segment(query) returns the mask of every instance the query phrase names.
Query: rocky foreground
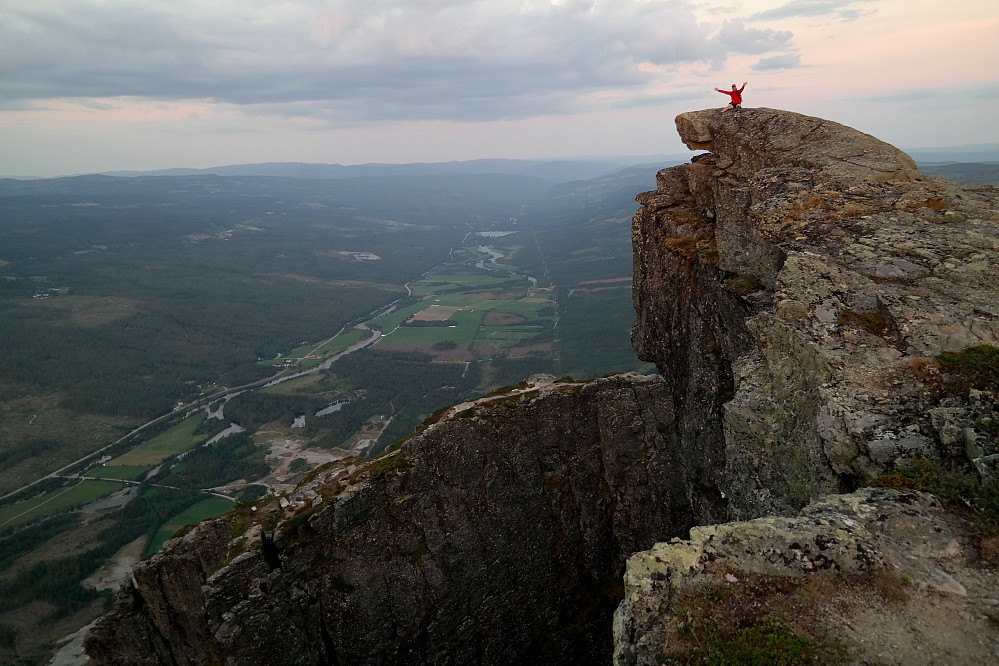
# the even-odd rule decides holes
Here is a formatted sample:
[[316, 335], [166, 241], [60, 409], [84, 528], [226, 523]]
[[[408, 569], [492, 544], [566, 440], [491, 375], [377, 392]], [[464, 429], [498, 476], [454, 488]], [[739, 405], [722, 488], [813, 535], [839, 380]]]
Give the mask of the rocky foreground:
[[[771, 109], [746, 109], [736, 113], [692, 112], [676, 118], [681, 138], [700, 154], [690, 164], [660, 171], [657, 190], [641, 194], [633, 228], [635, 325], [632, 339], [641, 358], [657, 363], [661, 377], [619, 376], [581, 383], [541, 378], [437, 416], [396, 450], [374, 461], [354, 459], [319, 469], [293, 494], [204, 523], [137, 568], [85, 645], [97, 664], [361, 664], [660, 663], [667, 651], [691, 648], [685, 601], [719, 585], [803, 590], [821, 599], [808, 608], [826, 619], [796, 629], [836, 635], [847, 643], [834, 659], [874, 663], [987, 662], [999, 653], [999, 633], [989, 614], [997, 589], [967, 524], [923, 494], [858, 490], [886, 466], [915, 454], [988, 473], [997, 460], [995, 388], [958, 382], [937, 363], [940, 353], [999, 343], [999, 191], [921, 177], [910, 157], [885, 143], [836, 123]], [[904, 584], [895, 600], [872, 602], [856, 586], [823, 588], [801, 582], [831, 573]], [[908, 615], [902, 636], [846, 620], [873, 606]], [[943, 603], [961, 621], [932, 623], [935, 633], [917, 622]]]

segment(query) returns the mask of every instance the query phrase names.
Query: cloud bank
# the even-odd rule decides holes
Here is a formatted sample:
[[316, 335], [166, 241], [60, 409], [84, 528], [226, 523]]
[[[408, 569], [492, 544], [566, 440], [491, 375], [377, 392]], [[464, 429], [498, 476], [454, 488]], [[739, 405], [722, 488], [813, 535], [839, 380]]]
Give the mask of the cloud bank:
[[[739, 20], [713, 25], [697, 19], [690, 1], [592, 0], [344, 0], [321, 2], [273, 2], [262, 0], [173, 0], [157, 4], [143, 0], [5, 0], [0, 12], [0, 106], [27, 109], [55, 99], [99, 100], [130, 98], [171, 101], [200, 100], [258, 107], [262, 112], [312, 116], [331, 121], [418, 119], [481, 121], [575, 112], [602, 95], [615, 98], [614, 104], [641, 103], [644, 88], [668, 80], [677, 67], [695, 64], [717, 68], [728, 55], [789, 51], [792, 33], [750, 26]], [[791, 68], [797, 62], [785, 55], [759, 61]], [[828, 2], [842, 7], [854, 3]]]
[[793, 0], [777, 8], [753, 14], [749, 18], [755, 21], [767, 21], [791, 18], [810, 17], [828, 17], [832, 16], [844, 21], [851, 21], [873, 12], [863, 6], [869, 5], [877, 0]]

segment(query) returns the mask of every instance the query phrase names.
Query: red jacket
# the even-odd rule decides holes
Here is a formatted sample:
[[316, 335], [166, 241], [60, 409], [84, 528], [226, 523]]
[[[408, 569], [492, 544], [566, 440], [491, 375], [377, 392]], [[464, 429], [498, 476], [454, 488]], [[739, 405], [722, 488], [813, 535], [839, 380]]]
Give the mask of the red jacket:
[[731, 104], [741, 104], [742, 100], [741, 94], [745, 87], [745, 84], [743, 87], [732, 91], [720, 90], [718, 91], [731, 97]]

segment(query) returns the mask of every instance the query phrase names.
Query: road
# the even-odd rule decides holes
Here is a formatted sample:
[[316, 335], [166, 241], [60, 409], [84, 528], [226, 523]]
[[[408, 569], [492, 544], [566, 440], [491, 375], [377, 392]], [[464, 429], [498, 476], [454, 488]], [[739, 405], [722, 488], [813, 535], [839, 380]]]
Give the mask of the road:
[[[392, 310], [401, 299], [397, 299], [386, 306], [382, 306], [355, 320], [354, 324], [348, 323], [331, 337], [317, 344], [310, 353], [315, 353], [323, 347], [351, 328], [357, 328], [372, 333], [368, 337], [350, 346], [314, 367], [284, 376], [283, 370], [269, 377], [236, 387], [228, 387], [207, 396], [200, 397], [192, 402], [179, 405], [170, 412], [144, 423], [123, 436], [101, 448], [50, 473], [1, 496], [0, 502], [49, 479], [71, 476], [66, 474], [67, 471], [83, 465], [89, 461], [98, 459], [106, 451], [120, 444], [149, 428], [186, 412], [197, 409], [230, 395], [257, 388], [273, 386], [289, 380], [329, 370], [333, 363], [347, 355], [374, 344], [384, 336], [379, 330], [369, 327], [369, 323], [380, 315]], [[412, 294], [409, 281], [404, 285], [409, 298]], [[419, 280], [435, 269], [429, 269], [413, 281]]]
[[[288, 380], [329, 369], [335, 361], [350, 353], [357, 351], [373, 344], [382, 337], [379, 331], [367, 327], [367, 321], [386, 310], [384, 306], [365, 316], [364, 321], [353, 326], [372, 333], [369, 337], [344, 349], [317, 366], [297, 373], [282, 376], [281, 372], [266, 378], [236, 387], [228, 387], [207, 396], [200, 397], [192, 402], [179, 405], [170, 412], [162, 415], [143, 424], [105, 446], [78, 459], [50, 473], [1, 496], [0, 501], [17, 494], [49, 479], [70, 477], [75, 479], [74, 475], [67, 475], [67, 471], [99, 458], [103, 453], [153, 426], [175, 417], [179, 414], [202, 407], [230, 395], [252, 389], [275, 385]], [[317, 345], [314, 352], [348, 330], [349, 324], [335, 334]]]

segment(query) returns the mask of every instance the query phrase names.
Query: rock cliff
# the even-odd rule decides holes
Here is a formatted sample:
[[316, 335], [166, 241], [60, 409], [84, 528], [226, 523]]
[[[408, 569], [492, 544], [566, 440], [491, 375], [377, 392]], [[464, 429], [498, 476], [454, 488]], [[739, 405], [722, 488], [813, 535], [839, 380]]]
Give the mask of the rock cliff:
[[941, 664], [992, 664], [999, 655], [999, 602], [994, 571], [982, 563], [966, 522], [925, 493], [868, 488], [846, 495], [832, 495], [805, 508], [798, 517], [765, 517], [750, 521], [692, 528], [690, 539], [661, 543], [630, 558], [625, 576], [625, 598], [615, 615], [615, 665], [659, 666], [668, 655], [681, 663], [702, 663], [692, 656], [708, 647], [719, 653], [740, 654], [723, 642], [741, 633], [761, 628], [779, 640], [778, 626], [790, 636], [808, 637], [799, 643], [814, 661], [800, 660], [786, 663]]
[[[999, 343], [999, 218], [996, 191], [922, 178], [907, 155], [869, 136], [832, 122], [769, 109], [746, 109], [737, 113], [693, 112], [677, 117], [677, 129], [689, 147], [711, 151], [658, 174], [657, 190], [641, 194], [633, 226], [635, 350], [661, 370], [658, 378], [623, 375], [578, 384], [539, 377], [508, 393], [461, 405], [435, 417], [396, 450], [374, 461], [351, 460], [320, 469], [292, 495], [205, 523], [139, 566], [86, 642], [96, 664], [608, 663], [613, 651], [611, 623], [628, 557], [675, 537], [686, 538], [692, 526], [794, 513], [823, 494], [853, 491], [885, 464], [912, 452], [961, 464], [995, 462], [996, 393], [942, 371], [935, 359], [943, 352]], [[643, 614], [622, 610], [618, 617], [617, 652], [627, 664], [639, 659], [628, 644], [660, 635]], [[628, 608], [656, 607], [657, 602], [635, 598], [631, 576]]]
[[[999, 230], [995, 188], [963, 188], [942, 179], [921, 179], [910, 157], [879, 140], [833, 122], [770, 109], [747, 109], [738, 113], [694, 112], [677, 116], [677, 129], [688, 147], [710, 149], [691, 163], [659, 172], [658, 189], [638, 196], [643, 205], [634, 222], [636, 326], [632, 337], [640, 357], [656, 362], [694, 437], [710, 437], [722, 453], [717, 469], [734, 518], [793, 512], [821, 493], [850, 490], [873, 474], [877, 465], [911, 452], [963, 462], [995, 454], [995, 436], [980, 425], [995, 412], [995, 395], [946, 388], [932, 360], [942, 353], [999, 342]], [[712, 410], [702, 398], [713, 391], [722, 405]]]
[[720, 521], [726, 514], [715, 493], [701, 488], [699, 455], [676, 449], [665, 435], [673, 420], [670, 402], [659, 377], [620, 376], [577, 385], [539, 377], [512, 392], [459, 406], [381, 459], [337, 464], [322, 470], [284, 501], [237, 512], [204, 524], [134, 570], [111, 611], [94, 630], [86, 647], [96, 663], [135, 664], [385, 663], [604, 663], [611, 655], [610, 617], [621, 595], [620, 576], [626, 557], [669, 535], [684, 535], [694, 523]]

